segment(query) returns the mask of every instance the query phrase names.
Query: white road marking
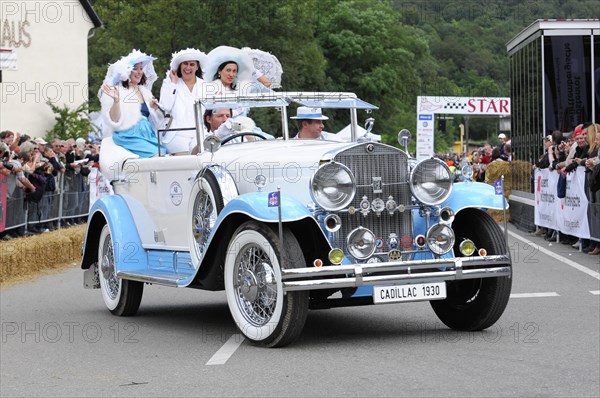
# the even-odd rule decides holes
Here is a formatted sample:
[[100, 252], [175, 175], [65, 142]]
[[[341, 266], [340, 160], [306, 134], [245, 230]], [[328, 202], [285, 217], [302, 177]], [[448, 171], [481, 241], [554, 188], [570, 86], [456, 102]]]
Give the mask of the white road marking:
[[593, 295], [600, 295], [600, 290], [596, 290], [598, 291], [591, 291], [589, 292]]
[[244, 337], [240, 334], [233, 334], [228, 340], [209, 360], [205, 365], [224, 365], [227, 361], [234, 353], [244, 340]]
[[511, 231], [507, 231], [511, 236], [528, 244], [532, 246], [536, 246], [539, 250], [539, 251], [572, 267], [593, 277], [600, 280], [600, 273], [592, 270], [586, 267], [566, 258], [554, 253], [551, 251]]
[[559, 295], [558, 293], [554, 292], [541, 292], [537, 293], [515, 293], [510, 295], [510, 298], [525, 298], [544, 297], [558, 297]]

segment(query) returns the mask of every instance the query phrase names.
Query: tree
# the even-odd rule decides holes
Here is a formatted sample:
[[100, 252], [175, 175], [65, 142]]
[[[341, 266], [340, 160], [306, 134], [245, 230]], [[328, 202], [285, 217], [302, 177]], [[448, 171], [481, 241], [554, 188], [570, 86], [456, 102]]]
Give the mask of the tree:
[[46, 140], [51, 140], [57, 138], [64, 140], [71, 138], [75, 139], [80, 138], [87, 138], [93, 130], [89, 120], [87, 117], [87, 103], [82, 104], [74, 110], [70, 110], [66, 104], [61, 107], [54, 104], [50, 101], [46, 102], [51, 108], [55, 116], [56, 123], [51, 130], [47, 130]]

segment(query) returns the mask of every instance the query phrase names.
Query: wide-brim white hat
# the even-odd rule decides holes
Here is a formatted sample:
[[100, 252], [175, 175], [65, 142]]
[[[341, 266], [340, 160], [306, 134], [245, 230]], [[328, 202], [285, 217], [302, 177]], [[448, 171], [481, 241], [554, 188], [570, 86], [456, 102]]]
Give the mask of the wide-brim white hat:
[[170, 65], [170, 69], [173, 71], [177, 71], [181, 63], [187, 61], [198, 61], [201, 70], [204, 72], [207, 66], [208, 58], [206, 54], [196, 49], [188, 48], [172, 54], [172, 59]]
[[297, 119], [318, 120], [328, 120], [329, 118], [323, 115], [321, 108], [303, 107], [298, 107], [296, 116], [289, 118], [293, 119]]
[[123, 57], [113, 64], [109, 65], [107, 73], [103, 82], [111, 86], [114, 86], [121, 82], [129, 80], [134, 65], [141, 63], [144, 75], [146, 76], [146, 83], [144, 86], [149, 90], [151, 90], [153, 84], [157, 79], [157, 75], [153, 66], [153, 61], [157, 58], [134, 49], [131, 53]]
[[225, 62], [232, 61], [238, 65], [238, 71], [236, 79], [233, 83], [241, 82], [252, 81], [252, 74], [254, 70], [254, 65], [250, 56], [246, 53], [238, 48], [226, 46], [219, 46], [209, 52], [207, 56], [208, 58], [207, 66], [204, 72], [204, 80], [210, 82], [216, 79], [218, 67]]

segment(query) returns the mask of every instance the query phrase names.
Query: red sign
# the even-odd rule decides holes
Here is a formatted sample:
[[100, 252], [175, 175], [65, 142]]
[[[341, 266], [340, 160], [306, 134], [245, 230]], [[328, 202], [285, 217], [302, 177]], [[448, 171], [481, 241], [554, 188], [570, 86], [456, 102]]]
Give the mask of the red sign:
[[473, 113], [474, 112], [481, 114], [491, 113], [496, 114], [510, 114], [509, 106], [509, 102], [507, 99], [497, 98], [473, 98], [468, 101], [469, 112]]

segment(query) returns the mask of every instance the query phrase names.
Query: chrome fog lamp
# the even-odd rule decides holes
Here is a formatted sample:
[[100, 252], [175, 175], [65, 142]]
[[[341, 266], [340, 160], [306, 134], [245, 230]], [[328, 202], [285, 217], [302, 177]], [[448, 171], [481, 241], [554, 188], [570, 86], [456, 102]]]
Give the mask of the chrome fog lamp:
[[350, 232], [347, 239], [347, 245], [349, 254], [353, 256], [354, 258], [362, 260], [368, 258], [373, 255], [376, 249], [376, 237], [371, 231], [363, 227], [359, 227]]
[[355, 178], [350, 170], [342, 164], [335, 162], [329, 162], [320, 166], [311, 178], [310, 184], [311, 190], [311, 195], [314, 202], [325, 210], [336, 211], [345, 208], [351, 203], [354, 198], [356, 190]]
[[437, 205], [445, 201], [452, 191], [453, 181], [454, 176], [447, 165], [439, 159], [432, 158], [423, 160], [417, 164], [411, 173], [410, 180], [410, 188], [413, 195], [421, 202], [427, 205]]
[[450, 251], [453, 247], [455, 240], [455, 236], [453, 231], [448, 225], [444, 224], [434, 224], [427, 232], [426, 239], [429, 249], [434, 253], [438, 255], [442, 255]]
[[332, 265], [333, 264], [341, 264], [344, 258], [344, 255], [341, 249], [337, 248], [333, 248], [330, 252], [329, 251], [328, 258]]
[[459, 250], [463, 255], [468, 257], [473, 255], [476, 249], [475, 245], [473, 241], [469, 239], [465, 239], [460, 243], [459, 248]]

